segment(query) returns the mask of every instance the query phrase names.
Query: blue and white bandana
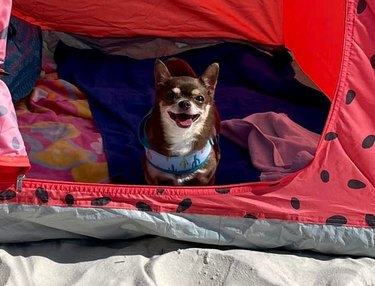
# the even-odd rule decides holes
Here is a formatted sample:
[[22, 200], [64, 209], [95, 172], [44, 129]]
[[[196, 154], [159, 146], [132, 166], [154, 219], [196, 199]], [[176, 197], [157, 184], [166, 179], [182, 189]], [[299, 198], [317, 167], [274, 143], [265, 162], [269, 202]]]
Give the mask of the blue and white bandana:
[[141, 143], [145, 149], [147, 161], [154, 167], [159, 170], [163, 172], [175, 175], [180, 175], [189, 174], [194, 172], [201, 168], [207, 161], [211, 151], [214, 144], [214, 140], [212, 139], [208, 140], [207, 144], [200, 150], [188, 155], [182, 156], [173, 156], [169, 157], [161, 154], [151, 149], [150, 145], [149, 145], [145, 131], [145, 126], [150, 114], [147, 114], [144, 118], [141, 123], [139, 130], [139, 139]]

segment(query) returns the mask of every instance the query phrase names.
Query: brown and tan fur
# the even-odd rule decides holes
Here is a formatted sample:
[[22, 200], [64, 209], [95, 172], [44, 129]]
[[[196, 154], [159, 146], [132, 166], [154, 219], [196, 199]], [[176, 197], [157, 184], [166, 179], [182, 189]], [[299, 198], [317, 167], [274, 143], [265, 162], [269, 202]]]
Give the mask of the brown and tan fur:
[[[157, 152], [166, 156], [182, 156], [190, 154], [202, 149], [210, 138], [215, 138], [219, 131], [220, 122], [219, 115], [214, 103], [214, 94], [218, 75], [219, 67], [216, 63], [209, 66], [201, 77], [197, 78], [194, 72], [187, 63], [179, 59], [173, 58], [164, 63], [158, 60], [156, 61], [154, 70], [156, 95], [155, 104], [149, 119], [145, 127], [146, 134], [151, 148]], [[214, 185], [216, 169], [220, 158], [217, 142], [215, 142], [206, 164], [194, 173], [182, 175], [175, 175], [166, 173], [159, 170], [150, 165], [146, 159], [143, 160], [145, 178], [148, 184], [155, 185]], [[199, 117], [188, 127], [178, 125], [168, 113], [176, 114], [185, 113], [193, 117]], [[181, 109], [181, 101], [188, 102], [190, 107], [186, 110]]]

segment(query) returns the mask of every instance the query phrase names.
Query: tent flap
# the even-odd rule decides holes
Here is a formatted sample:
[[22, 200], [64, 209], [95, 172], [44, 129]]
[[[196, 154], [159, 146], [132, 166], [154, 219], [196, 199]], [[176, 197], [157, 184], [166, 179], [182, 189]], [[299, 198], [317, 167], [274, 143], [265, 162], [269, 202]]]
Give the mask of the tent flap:
[[340, 72], [343, 52], [343, 48], [345, 29], [346, 5], [346, 1], [338, 0], [316, 0], [312, 1], [306, 0], [283, 0], [283, 18], [285, 45], [292, 51], [295, 58], [303, 70], [328, 97], [332, 99], [335, 94]]
[[135, 2], [114, 0], [102, 1], [86, 0], [82, 1], [68, 0], [47, 1], [41, 0], [15, 0], [13, 14], [41, 26], [46, 29], [56, 30], [64, 32], [103, 37], [139, 37], [146, 36], [192, 38], [230, 38], [247, 40], [272, 45], [283, 45], [281, 22], [281, 1], [275, 0], [248, 1], [244, 2], [232, 0], [228, 1], [218, 0], [206, 2], [197, 0], [189, 1], [182, 0], [157, 2], [144, 0]]

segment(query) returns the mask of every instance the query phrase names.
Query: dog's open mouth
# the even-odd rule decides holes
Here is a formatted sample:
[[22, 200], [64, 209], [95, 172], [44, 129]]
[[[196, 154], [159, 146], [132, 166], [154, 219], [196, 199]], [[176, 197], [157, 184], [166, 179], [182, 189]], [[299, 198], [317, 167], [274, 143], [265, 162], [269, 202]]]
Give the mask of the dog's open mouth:
[[191, 114], [181, 113], [175, 114], [177, 113], [168, 112], [171, 119], [175, 121], [178, 126], [182, 128], [187, 128], [189, 127], [199, 118], [200, 114], [190, 115]]

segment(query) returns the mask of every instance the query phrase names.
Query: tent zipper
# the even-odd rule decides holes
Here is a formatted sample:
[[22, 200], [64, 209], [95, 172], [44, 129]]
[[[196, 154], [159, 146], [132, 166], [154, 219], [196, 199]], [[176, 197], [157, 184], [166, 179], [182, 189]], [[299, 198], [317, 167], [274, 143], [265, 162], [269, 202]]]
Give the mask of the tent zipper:
[[22, 185], [23, 181], [26, 177], [26, 175], [25, 174], [21, 174], [17, 176], [16, 183], [16, 191], [18, 192], [22, 191]]

